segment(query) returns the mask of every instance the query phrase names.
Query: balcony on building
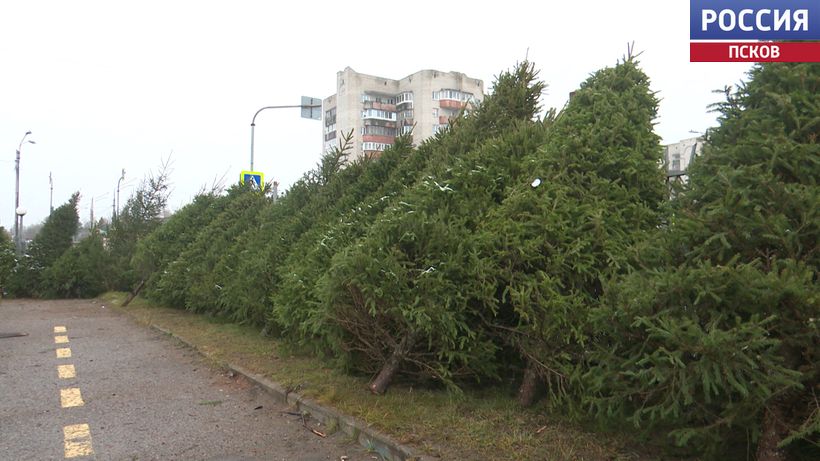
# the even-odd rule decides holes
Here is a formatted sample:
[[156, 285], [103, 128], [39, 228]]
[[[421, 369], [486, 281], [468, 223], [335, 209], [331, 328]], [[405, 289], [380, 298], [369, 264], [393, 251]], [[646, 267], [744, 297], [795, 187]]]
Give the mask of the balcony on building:
[[399, 94], [396, 98], [396, 106], [401, 110], [413, 109], [413, 92], [404, 92]]
[[440, 99], [439, 104], [440, 108], [445, 109], [455, 109], [459, 110], [466, 106], [466, 101], [462, 101], [454, 99]]
[[388, 111], [381, 109], [369, 108], [362, 111], [362, 119], [366, 121], [367, 120], [379, 120], [391, 122], [395, 122], [397, 119], [397, 113], [394, 111]]
[[370, 142], [364, 141], [366, 142], [362, 142], [362, 150], [365, 155], [370, 158], [376, 158], [380, 157], [382, 152], [388, 148], [392, 146], [392, 142], [390, 143], [384, 143]]
[[387, 111], [392, 112], [396, 112], [396, 104], [391, 104], [382, 102], [374, 101], [363, 101], [363, 109], [371, 109]]
[[387, 121], [380, 119], [367, 119], [363, 120], [364, 127], [377, 126], [389, 128], [395, 128], [399, 125], [394, 121]]
[[371, 143], [388, 144], [392, 145], [395, 140], [395, 136], [378, 135], [374, 135], [362, 135], [362, 141], [366, 143]]

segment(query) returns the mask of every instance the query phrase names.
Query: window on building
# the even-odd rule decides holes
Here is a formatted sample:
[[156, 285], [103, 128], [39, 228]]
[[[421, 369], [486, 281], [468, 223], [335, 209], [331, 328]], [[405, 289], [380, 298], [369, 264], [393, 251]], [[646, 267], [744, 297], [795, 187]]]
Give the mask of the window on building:
[[367, 135], [390, 136], [395, 137], [397, 132], [396, 128], [392, 127], [379, 126], [373, 125], [369, 125], [361, 128], [360, 133], [363, 135]]
[[326, 126], [333, 125], [336, 123], [336, 107], [333, 108], [327, 111], [325, 111], [325, 116], [324, 121]]
[[387, 111], [376, 109], [366, 109], [362, 111], [362, 119], [367, 119], [372, 118], [379, 119], [383, 120], [396, 121], [397, 117], [396, 112]]
[[413, 92], [403, 92], [398, 95], [395, 100], [397, 104], [401, 104], [409, 102], [413, 102]]
[[677, 171], [681, 169], [680, 155], [678, 154], [674, 154], [672, 159], [671, 168], [672, 170], [676, 170]]
[[373, 142], [362, 142], [362, 151], [383, 151], [392, 145], [389, 144]]
[[433, 100], [453, 100], [457, 101], [466, 102], [474, 100], [474, 95], [471, 93], [453, 89], [441, 89], [443, 90], [433, 92]]
[[362, 102], [373, 102], [385, 104], [396, 105], [396, 97], [366, 93], [362, 93]]

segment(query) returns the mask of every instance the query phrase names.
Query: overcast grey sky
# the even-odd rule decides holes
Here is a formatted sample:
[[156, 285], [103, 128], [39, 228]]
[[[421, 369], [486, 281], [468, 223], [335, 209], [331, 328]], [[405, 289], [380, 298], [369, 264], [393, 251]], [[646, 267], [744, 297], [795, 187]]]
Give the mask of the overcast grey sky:
[[[489, 4], [473, 1], [316, 1], [280, 2], [255, 0], [209, 1], [92, 1], [10, 0], [0, 3], [0, 225], [13, 229], [15, 149], [27, 129], [36, 143], [23, 146], [21, 165], [21, 205], [27, 209], [26, 225], [42, 221], [49, 212], [49, 171], [54, 177], [54, 206], [65, 202], [72, 192], [81, 191], [81, 221], [88, 221], [92, 197], [96, 216], [111, 215], [114, 192], [122, 169], [126, 169], [121, 205], [148, 171], [158, 167], [162, 159], [171, 155], [173, 192], [169, 203], [174, 210], [190, 201], [198, 190], [224, 175], [230, 183], [249, 165], [250, 121], [256, 110], [265, 105], [298, 104], [301, 95], [323, 98], [335, 92], [336, 72], [348, 66], [360, 72], [398, 79], [422, 69], [455, 70], [483, 80], [489, 90], [494, 76], [528, 56], [549, 86], [543, 105], [558, 108], [589, 74], [622, 58], [632, 40], [642, 53], [641, 62], [661, 100], [657, 131], [665, 142], [674, 142], [715, 124], [715, 117], [706, 107], [720, 98], [711, 91], [742, 80], [749, 64], [688, 63], [689, 1], [541, 2], [510, 0]], [[263, 112], [256, 121], [255, 167], [287, 188], [318, 161], [322, 147], [320, 122], [300, 118], [297, 109]]]

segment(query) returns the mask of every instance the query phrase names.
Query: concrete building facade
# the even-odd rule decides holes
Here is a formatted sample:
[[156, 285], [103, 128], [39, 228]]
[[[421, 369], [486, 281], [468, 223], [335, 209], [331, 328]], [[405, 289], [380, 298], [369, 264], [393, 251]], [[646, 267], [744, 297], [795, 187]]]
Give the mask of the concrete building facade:
[[422, 70], [406, 77], [396, 80], [359, 73], [348, 67], [337, 73], [337, 93], [323, 100], [323, 139], [325, 152], [338, 145], [344, 134], [353, 131], [351, 160], [364, 156], [377, 156], [393, 143], [398, 135], [411, 134], [416, 145], [435, 134], [463, 109], [483, 99], [484, 89], [482, 81], [458, 72], [443, 72], [435, 70]]
[[668, 180], [686, 181], [688, 167], [692, 160], [702, 152], [704, 141], [703, 137], [694, 137], [681, 140], [675, 143], [664, 146], [664, 161], [667, 172], [667, 176]]

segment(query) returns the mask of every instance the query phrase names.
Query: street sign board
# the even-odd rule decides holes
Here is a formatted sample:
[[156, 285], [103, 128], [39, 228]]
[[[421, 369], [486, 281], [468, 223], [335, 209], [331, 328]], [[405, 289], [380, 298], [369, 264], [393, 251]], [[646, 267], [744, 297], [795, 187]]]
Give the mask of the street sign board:
[[264, 186], [264, 173], [260, 172], [248, 171], [242, 171], [240, 175], [240, 183], [244, 185], [244, 184], [249, 183], [253, 187], [261, 190]]
[[322, 101], [321, 99], [303, 96], [301, 98], [301, 117], [311, 119], [317, 120], [321, 120]]

